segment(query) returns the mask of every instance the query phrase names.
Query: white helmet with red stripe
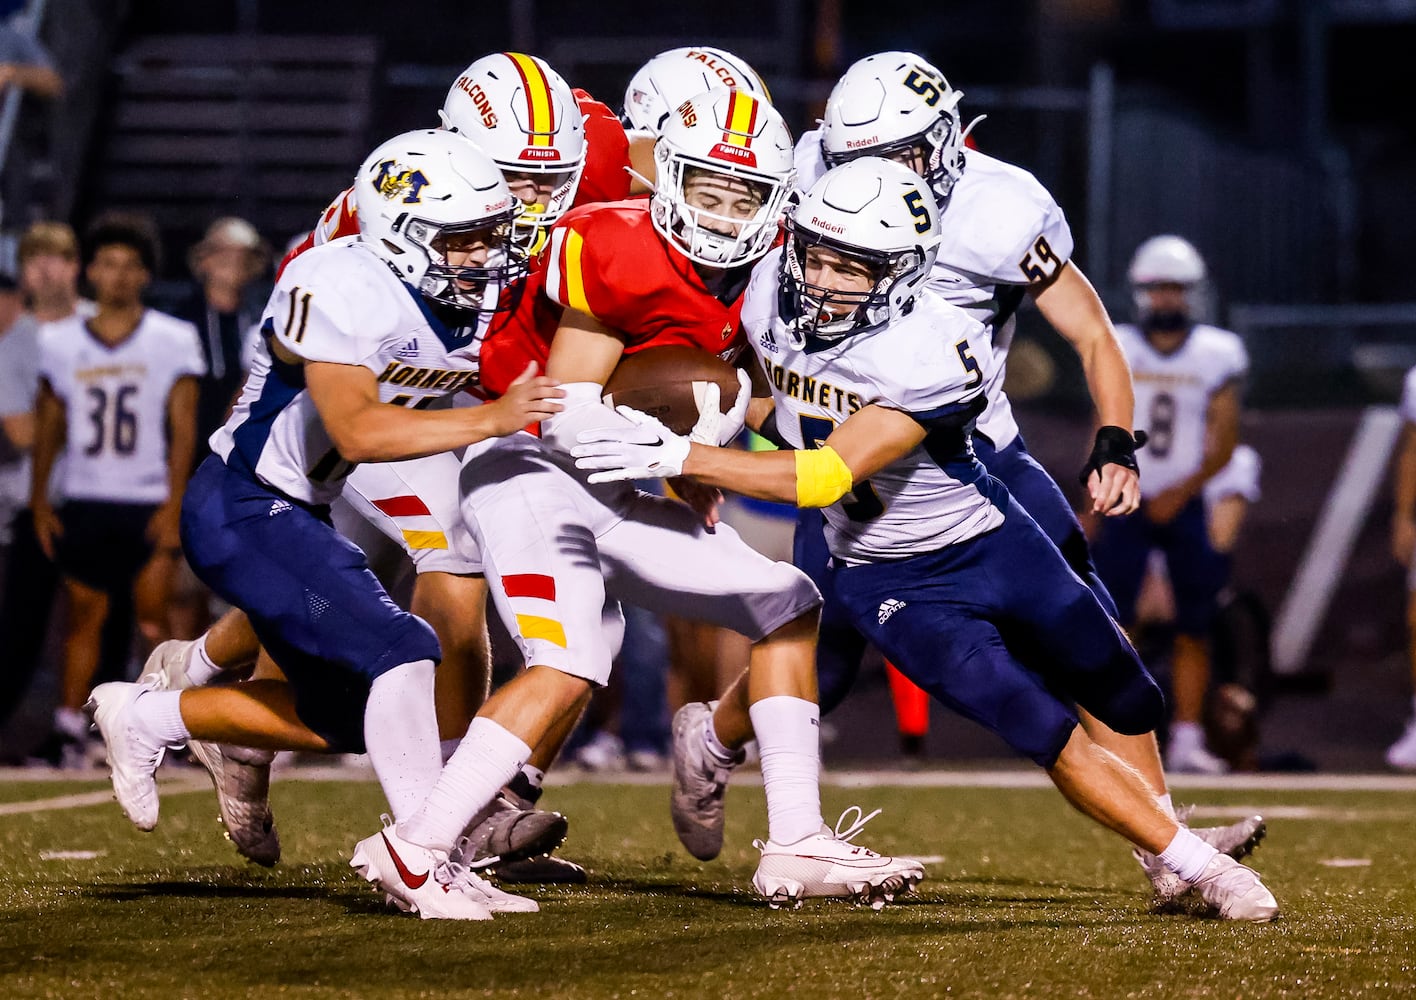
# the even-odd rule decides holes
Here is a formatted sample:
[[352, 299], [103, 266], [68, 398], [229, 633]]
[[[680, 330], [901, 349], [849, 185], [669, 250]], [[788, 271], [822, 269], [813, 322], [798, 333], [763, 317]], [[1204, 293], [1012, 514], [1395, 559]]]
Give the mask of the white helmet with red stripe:
[[721, 49], [705, 46], [672, 49], [656, 55], [635, 72], [626, 90], [622, 119], [626, 126], [657, 135], [670, 112], [684, 102], [703, 92], [717, 88], [741, 90], [770, 101], [770, 95], [760, 76], [742, 59]]
[[792, 137], [780, 114], [764, 100], [741, 90], [711, 90], [681, 104], [665, 120], [654, 150], [656, 173], [650, 216], [656, 229], [676, 248], [698, 264], [725, 269], [755, 260], [766, 254], [776, 238], [783, 207], [794, 180]]
[[535, 230], [548, 228], [572, 206], [586, 158], [584, 117], [567, 82], [539, 58], [511, 51], [484, 56], [466, 68], [449, 91], [439, 117], [447, 129], [467, 136], [491, 156], [513, 185], [519, 175], [528, 175], [542, 184], [549, 183], [552, 191], [546, 202], [528, 202], [519, 222], [523, 237], [533, 237]]

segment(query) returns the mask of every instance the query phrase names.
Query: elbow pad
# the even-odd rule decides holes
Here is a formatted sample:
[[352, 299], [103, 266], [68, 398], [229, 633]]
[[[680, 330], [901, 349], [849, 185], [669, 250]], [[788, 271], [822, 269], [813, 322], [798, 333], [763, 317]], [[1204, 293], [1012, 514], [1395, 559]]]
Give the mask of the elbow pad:
[[817, 449], [795, 451], [796, 472], [797, 506], [804, 508], [824, 508], [838, 501], [852, 489], [854, 480], [851, 470], [835, 450], [827, 445]]

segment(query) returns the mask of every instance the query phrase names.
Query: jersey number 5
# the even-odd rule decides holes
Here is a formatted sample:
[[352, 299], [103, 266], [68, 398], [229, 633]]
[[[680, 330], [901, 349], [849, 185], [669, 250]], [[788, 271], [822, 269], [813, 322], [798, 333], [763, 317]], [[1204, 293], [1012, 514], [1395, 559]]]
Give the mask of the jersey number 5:
[[[865, 480], [855, 485], [842, 501], [842, 509], [853, 522], [869, 522], [884, 513], [885, 507], [869, 481]], [[803, 446], [808, 449], [819, 449], [829, 437], [836, 425], [831, 419], [801, 415], [799, 419]]]

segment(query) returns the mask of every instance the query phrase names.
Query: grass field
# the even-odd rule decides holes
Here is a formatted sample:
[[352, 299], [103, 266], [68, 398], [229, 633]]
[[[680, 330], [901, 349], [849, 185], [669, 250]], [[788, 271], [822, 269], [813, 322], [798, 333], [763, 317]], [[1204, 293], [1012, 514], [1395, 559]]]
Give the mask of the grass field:
[[1177, 794], [1204, 807], [1196, 823], [1217, 822], [1256, 807], [1270, 816], [1270, 835], [1253, 860], [1285, 908], [1281, 922], [1261, 927], [1150, 913], [1139, 870], [1118, 842], [1073, 814], [1049, 788], [897, 786], [888, 775], [863, 781], [869, 788], [826, 786], [822, 798], [829, 818], [850, 804], [886, 809], [858, 839], [881, 851], [926, 856], [928, 876], [919, 894], [879, 911], [819, 900], [796, 911], [772, 911], [751, 894], [752, 837], [766, 833], [762, 790], [745, 783], [730, 790], [728, 847], [718, 861], [700, 865], [679, 848], [668, 824], [665, 786], [584, 783], [551, 789], [545, 802], [571, 816], [571, 838], [562, 852], [593, 870], [589, 886], [527, 890], [542, 903], [542, 913], [473, 924], [422, 921], [383, 912], [378, 898], [346, 865], [354, 841], [377, 828], [380, 795], [370, 782], [286, 780], [273, 791], [285, 859], [272, 871], [244, 865], [222, 838], [209, 791], [190, 777], [167, 790], [156, 832], [137, 833], [95, 783], [0, 781], [0, 997], [692, 997], [1084, 997], [1097, 998], [1416, 997], [1416, 790], [1214, 789]]

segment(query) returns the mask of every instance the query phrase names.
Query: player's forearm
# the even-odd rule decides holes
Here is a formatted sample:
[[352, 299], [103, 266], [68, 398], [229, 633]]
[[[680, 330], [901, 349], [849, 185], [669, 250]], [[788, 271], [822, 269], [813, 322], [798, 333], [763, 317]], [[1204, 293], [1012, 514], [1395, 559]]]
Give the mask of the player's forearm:
[[795, 505], [797, 501], [797, 470], [795, 452], [751, 452], [692, 444], [682, 472], [705, 484], [753, 498]]
[[1108, 321], [1104, 333], [1098, 332], [1079, 353], [1091, 397], [1101, 426], [1117, 426], [1129, 431], [1133, 429], [1135, 404], [1131, 369]]
[[423, 411], [412, 410], [379, 402], [363, 407], [337, 428], [326, 426], [333, 442], [343, 459], [352, 463], [390, 462], [424, 457], [453, 450], [497, 435], [492, 404], [481, 407]]
[[64, 436], [64, 411], [61, 405], [55, 403], [51, 406], [40, 405], [37, 410], [31, 484], [31, 509], [47, 506], [49, 502], [48, 485], [56, 459], [63, 446]]

